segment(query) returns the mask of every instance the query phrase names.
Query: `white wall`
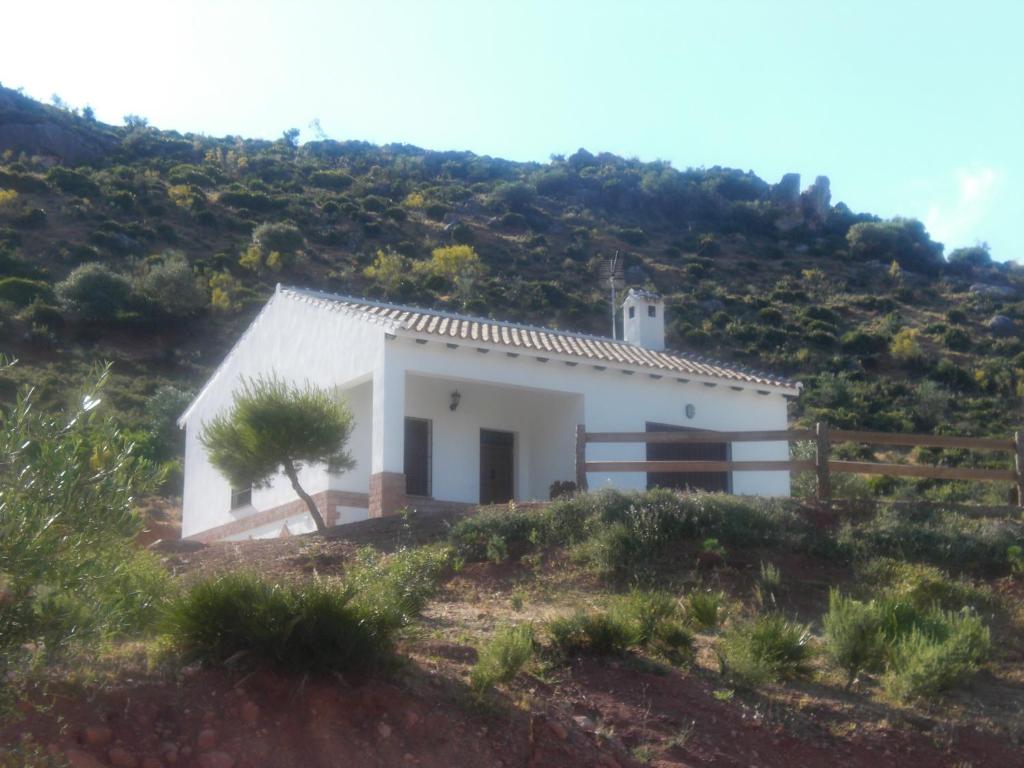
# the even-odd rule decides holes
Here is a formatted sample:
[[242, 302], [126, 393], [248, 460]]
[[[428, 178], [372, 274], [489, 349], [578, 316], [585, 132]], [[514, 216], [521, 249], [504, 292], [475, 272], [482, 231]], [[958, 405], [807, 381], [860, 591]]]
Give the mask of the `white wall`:
[[[234, 389], [242, 378], [275, 372], [279, 377], [300, 384], [307, 381], [317, 386], [348, 388], [369, 380], [383, 348], [384, 330], [382, 326], [340, 312], [328, 310], [287, 294], [276, 293], [237, 344], [198, 400], [184, 416], [186, 432], [182, 535], [186, 537], [295, 498], [285, 478], [276, 478], [270, 488], [254, 492], [253, 506], [245, 510], [230, 511], [230, 485], [209, 462], [198, 438], [205, 423], [232, 405]], [[361, 465], [351, 477], [342, 476], [339, 487], [367, 492], [367, 481], [356, 489], [360, 477], [367, 478], [369, 420], [368, 410], [357, 412], [358, 449], [365, 452]], [[300, 475], [300, 481], [308, 492], [315, 493], [327, 489], [327, 474], [322, 467], [305, 467]], [[358, 407], [368, 406], [369, 386], [355, 388]]]

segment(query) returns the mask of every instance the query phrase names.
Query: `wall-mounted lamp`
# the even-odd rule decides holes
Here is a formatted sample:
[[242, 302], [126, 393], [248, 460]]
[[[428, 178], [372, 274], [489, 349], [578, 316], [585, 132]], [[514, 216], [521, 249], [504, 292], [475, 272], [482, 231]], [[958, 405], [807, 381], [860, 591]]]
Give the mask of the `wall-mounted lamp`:
[[450, 400], [450, 410], [454, 412], [457, 409], [461, 399], [461, 393], [457, 390], [451, 391]]
[[688, 419], [694, 418], [695, 414], [695, 406], [692, 404], [687, 404], [685, 407], [685, 414]]

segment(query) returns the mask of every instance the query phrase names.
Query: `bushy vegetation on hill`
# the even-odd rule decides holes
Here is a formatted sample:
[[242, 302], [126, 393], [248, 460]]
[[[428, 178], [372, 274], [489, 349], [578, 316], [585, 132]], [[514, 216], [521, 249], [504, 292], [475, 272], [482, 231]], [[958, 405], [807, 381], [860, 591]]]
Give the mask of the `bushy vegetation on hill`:
[[[409, 146], [323, 140], [297, 146], [293, 135], [274, 141], [182, 135], [132, 119], [123, 128], [106, 125], [2, 91], [0, 117], [52, 126], [33, 146], [0, 146], [0, 345], [23, 360], [2, 395], [10, 398], [17, 383], [32, 381], [42, 397], [59, 400], [97, 357], [115, 361], [109, 393], [126, 424], [141, 435], [167, 432], [151, 418], [151, 397], [168, 384], [187, 391], [202, 382], [278, 282], [607, 334], [607, 297], [598, 280], [597, 263], [617, 251], [625, 257], [628, 283], [664, 293], [670, 306], [667, 342], [674, 348], [770, 369], [801, 379], [807, 388], [793, 415], [845, 427], [1005, 435], [1019, 425], [1024, 349], [1019, 333], [1024, 317], [1024, 273], [994, 260], [983, 246], [944, 253], [919, 222], [855, 214], [842, 204], [831, 206], [819, 181], [802, 196], [787, 183], [772, 185], [747, 172], [718, 167], [684, 169], [582, 150], [546, 163], [516, 163], [465, 152], [435, 152]], [[976, 489], [922, 481], [909, 485], [914, 493], [975, 495]], [[951, 464], [985, 461], [954, 451], [933, 451], [919, 458]], [[865, 493], [894, 492], [893, 482], [879, 479]]]

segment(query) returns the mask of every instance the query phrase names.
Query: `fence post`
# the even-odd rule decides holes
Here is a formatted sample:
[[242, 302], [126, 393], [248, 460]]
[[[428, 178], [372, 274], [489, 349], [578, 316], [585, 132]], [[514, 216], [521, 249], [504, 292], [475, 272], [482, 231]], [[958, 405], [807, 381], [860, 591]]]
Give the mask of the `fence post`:
[[1015, 449], [1015, 468], [1017, 476], [1017, 503], [1019, 508], [1024, 508], [1024, 433], [1017, 431], [1014, 434]]
[[586, 430], [583, 424], [576, 425], [575, 460], [576, 487], [578, 492], [585, 492], [588, 490], [587, 483], [587, 474], [585, 470]]
[[817, 496], [818, 500], [826, 500], [831, 498], [831, 484], [828, 464], [829, 460], [829, 430], [827, 422], [818, 422], [815, 427], [816, 439], [816, 454]]

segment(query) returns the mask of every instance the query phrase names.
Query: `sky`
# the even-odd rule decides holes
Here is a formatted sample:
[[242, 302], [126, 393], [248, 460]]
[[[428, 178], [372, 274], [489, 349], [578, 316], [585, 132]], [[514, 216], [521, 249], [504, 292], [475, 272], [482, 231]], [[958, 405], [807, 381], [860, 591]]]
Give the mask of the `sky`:
[[316, 118], [330, 138], [403, 143], [539, 162], [583, 148], [651, 160], [667, 160], [678, 168], [721, 165], [752, 171], [772, 183], [788, 172], [801, 173], [805, 187], [819, 174], [830, 177], [834, 201], [885, 217], [920, 218], [947, 250], [987, 241], [995, 259], [1024, 261], [1024, 48], [1024, 0], [803, 2], [798, 0], [588, 0], [365, 0], [178, 0], [6, 1], [1, 14], [0, 82], [47, 102], [54, 93], [75, 107], [92, 106], [100, 120], [120, 124], [127, 113], [142, 115], [157, 127], [185, 132], [275, 138], [291, 126], [302, 129], [302, 141], [315, 138], [309, 124]]

